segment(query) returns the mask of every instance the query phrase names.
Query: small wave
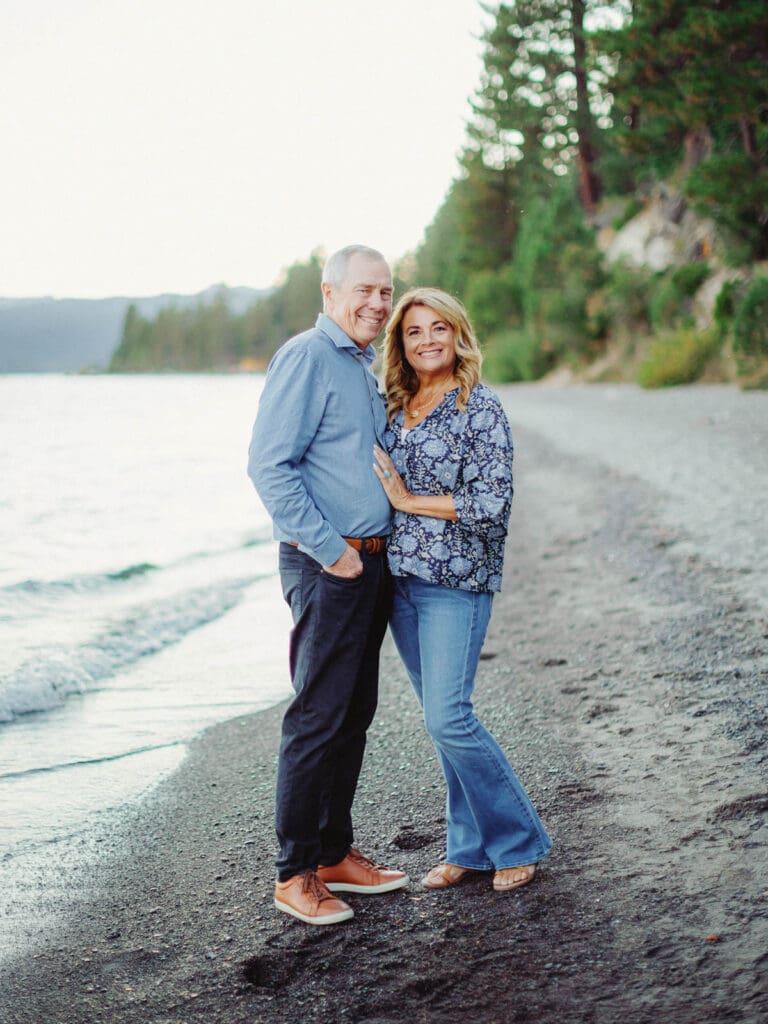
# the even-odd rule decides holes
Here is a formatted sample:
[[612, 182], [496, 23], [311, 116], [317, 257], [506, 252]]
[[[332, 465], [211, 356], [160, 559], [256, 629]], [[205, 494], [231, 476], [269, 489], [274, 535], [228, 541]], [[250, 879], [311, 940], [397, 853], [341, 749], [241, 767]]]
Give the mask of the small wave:
[[237, 604], [244, 589], [261, 577], [253, 576], [193, 589], [139, 608], [135, 613], [86, 644], [74, 649], [61, 648], [42, 651], [34, 658], [24, 663], [0, 684], [0, 722], [7, 722], [20, 715], [48, 710], [60, 705], [69, 694], [86, 692], [130, 665], [179, 641], [192, 631], [220, 617]]
[[124, 569], [114, 572], [106, 574], [110, 580], [118, 581], [127, 580], [137, 576], [142, 576], [152, 571], [156, 571], [158, 567], [154, 564], [145, 562], [130, 566]]
[[76, 594], [89, 592], [105, 587], [112, 583], [124, 581], [156, 571], [158, 567], [151, 563], [143, 562], [111, 572], [78, 575], [66, 579], [56, 580], [26, 580], [0, 588], [0, 594], [12, 596], [25, 595], [37, 595], [54, 597], [68, 593]]
[[136, 747], [121, 751], [115, 754], [98, 757], [88, 758], [31, 768], [23, 770], [0, 773], [0, 779], [7, 780], [16, 780], [56, 772], [67, 769], [118, 762], [137, 755], [185, 746], [183, 741], [173, 741], [173, 742]]
[[243, 550], [261, 546], [268, 543], [271, 543], [273, 539], [271, 531], [264, 531], [264, 532], [250, 538], [242, 543], [239, 548]]
[[[161, 567], [150, 562], [140, 562], [117, 570], [98, 573], [82, 574], [63, 579], [53, 580], [30, 579], [0, 587], [0, 606], [6, 597], [14, 602], [14, 609], [19, 597], [46, 598], [56, 598], [68, 595], [86, 594], [118, 583], [122, 583], [160, 571]], [[164, 567], [168, 569], [190, 562], [218, 557], [224, 554], [259, 547], [272, 542], [271, 530], [266, 529], [248, 537], [237, 545], [191, 553]]]

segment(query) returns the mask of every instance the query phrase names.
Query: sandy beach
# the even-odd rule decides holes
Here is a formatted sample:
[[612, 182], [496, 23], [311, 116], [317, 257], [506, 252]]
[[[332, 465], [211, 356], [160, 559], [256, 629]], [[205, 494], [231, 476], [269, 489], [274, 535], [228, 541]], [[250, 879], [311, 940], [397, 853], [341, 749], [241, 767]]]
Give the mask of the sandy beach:
[[646, 481], [563, 451], [524, 426], [517, 429], [518, 475], [503, 594], [497, 601], [478, 676], [476, 705], [529, 790], [556, 844], [533, 884], [512, 894], [493, 894], [490, 876], [480, 875], [445, 893], [424, 892], [417, 880], [444, 852], [443, 784], [417, 708], [390, 640], [385, 641], [380, 701], [356, 802], [357, 844], [375, 860], [409, 871], [410, 887], [381, 897], [350, 896], [356, 917], [342, 926], [311, 929], [272, 910], [273, 790], [281, 707], [217, 725], [194, 742], [182, 767], [71, 863], [49, 863], [17, 898], [36, 910], [16, 937], [35, 940], [33, 950], [3, 964], [0, 997], [1, 1024], [339, 1024], [459, 1024], [664, 1022], [757, 1024], [768, 1018], [768, 851], [765, 708], [768, 617], [745, 590], [746, 570], [716, 564], [700, 552], [682, 524], [674, 533], [659, 514], [660, 494]]

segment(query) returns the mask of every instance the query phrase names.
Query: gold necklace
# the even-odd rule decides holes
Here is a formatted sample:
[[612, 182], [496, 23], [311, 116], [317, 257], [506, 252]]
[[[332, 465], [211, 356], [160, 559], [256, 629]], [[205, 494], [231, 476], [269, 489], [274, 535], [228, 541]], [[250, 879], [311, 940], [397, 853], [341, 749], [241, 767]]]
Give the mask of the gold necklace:
[[455, 386], [454, 385], [446, 390], [442, 389], [435, 394], [435, 396], [422, 403], [417, 407], [411, 406], [410, 403], [407, 411], [407, 415], [412, 418], [418, 418], [424, 410], [430, 410], [438, 404], [438, 399], [442, 399], [448, 391], [453, 390]]

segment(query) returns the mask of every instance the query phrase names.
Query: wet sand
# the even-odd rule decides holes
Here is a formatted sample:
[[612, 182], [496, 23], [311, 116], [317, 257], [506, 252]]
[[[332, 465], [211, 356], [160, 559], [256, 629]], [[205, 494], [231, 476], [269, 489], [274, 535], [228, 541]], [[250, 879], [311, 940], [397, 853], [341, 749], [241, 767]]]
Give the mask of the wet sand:
[[38, 933], [35, 951], [3, 965], [0, 999], [1, 1024], [189, 1024], [462, 1022], [562, 1024], [761, 1022], [768, 1017], [768, 820], [766, 713], [768, 622], [764, 608], [744, 597], [742, 569], [713, 564], [695, 550], [695, 540], [659, 517], [660, 497], [650, 484], [552, 447], [541, 435], [517, 428], [518, 484], [503, 593], [497, 601], [479, 672], [476, 699], [479, 714], [508, 752], [556, 843], [533, 884], [510, 894], [495, 894], [485, 874], [441, 894], [421, 891], [417, 880], [444, 852], [443, 785], [414, 700], [389, 640], [384, 649], [380, 708], [371, 736], [355, 812], [358, 846], [380, 862], [407, 869], [413, 881], [407, 890], [376, 897], [349, 896], [357, 916], [342, 926], [311, 929], [272, 909], [272, 797], [281, 708], [228, 722], [199, 737], [182, 768], [90, 848], [90, 857], [36, 875], [25, 898], [67, 913], [54, 928], [31, 918], [28, 931]]

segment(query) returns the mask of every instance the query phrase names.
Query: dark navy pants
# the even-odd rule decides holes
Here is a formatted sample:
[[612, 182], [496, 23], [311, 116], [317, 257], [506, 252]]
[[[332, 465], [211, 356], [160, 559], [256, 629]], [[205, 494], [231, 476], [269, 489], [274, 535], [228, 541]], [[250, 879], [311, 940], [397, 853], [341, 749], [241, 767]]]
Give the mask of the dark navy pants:
[[320, 864], [336, 864], [346, 856], [353, 839], [351, 809], [363, 758], [367, 730], [373, 718], [377, 701], [380, 646], [387, 626], [392, 587], [385, 553], [374, 555], [360, 553], [365, 571], [353, 581], [328, 575], [314, 559], [286, 543], [280, 545], [279, 562], [283, 594], [290, 607], [294, 623], [290, 644], [290, 667], [295, 696], [283, 719], [276, 797], [276, 827], [280, 849], [276, 863], [280, 882]]

